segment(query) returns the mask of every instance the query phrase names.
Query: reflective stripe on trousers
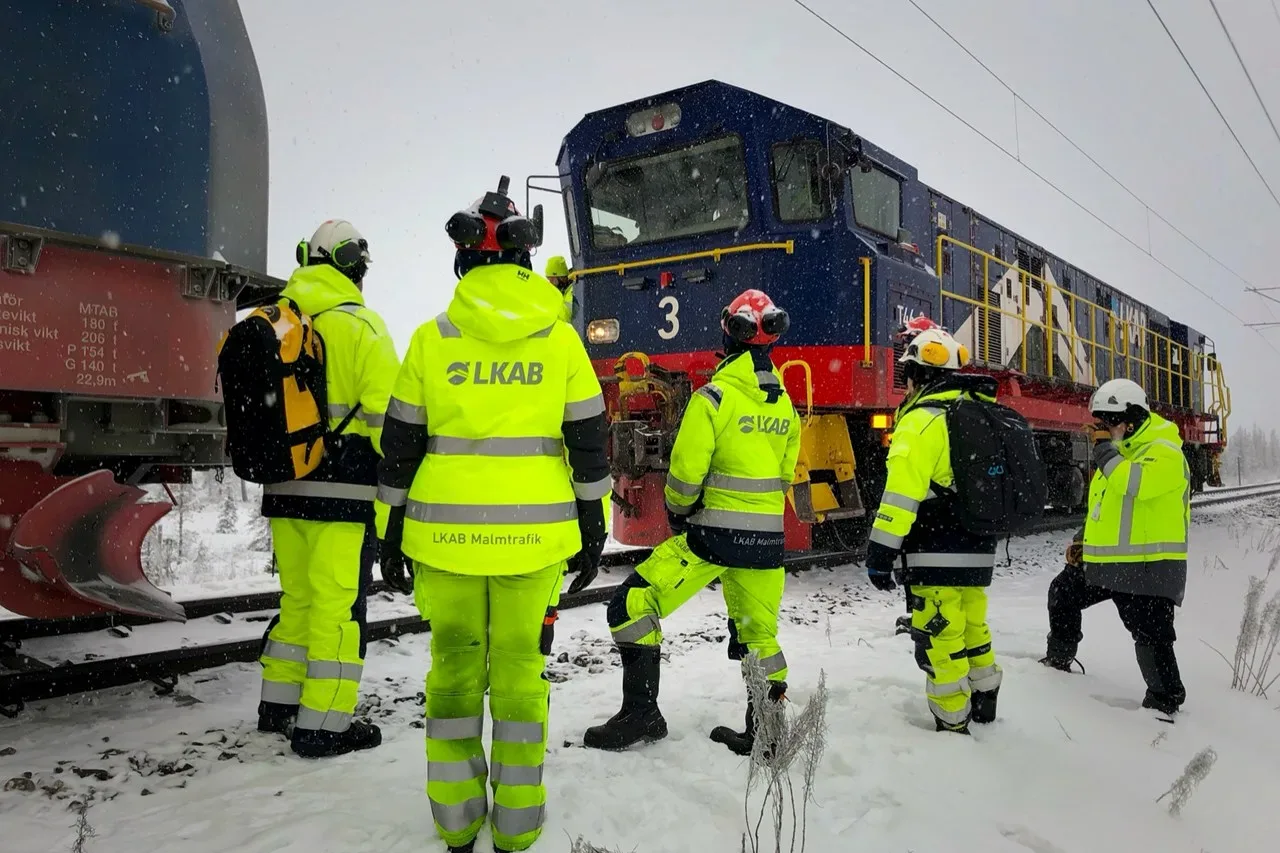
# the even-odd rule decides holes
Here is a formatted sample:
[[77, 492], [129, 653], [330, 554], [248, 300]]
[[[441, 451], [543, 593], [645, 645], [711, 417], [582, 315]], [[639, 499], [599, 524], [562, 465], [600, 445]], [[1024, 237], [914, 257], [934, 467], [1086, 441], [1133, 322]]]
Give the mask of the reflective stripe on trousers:
[[[327, 680], [352, 683], [358, 687], [362, 677], [363, 665], [359, 663], [330, 660], [308, 660], [306, 675], [308, 681]], [[342, 733], [349, 728], [353, 714], [332, 709], [321, 711], [305, 706], [300, 707], [295, 728], [312, 729]]]
[[[265, 668], [260, 698], [264, 702], [286, 705], [299, 705], [303, 687], [301, 673], [306, 664], [307, 656], [307, 647], [300, 645], [267, 638], [261, 657]], [[279, 678], [288, 678], [288, 680], [274, 680], [272, 676]]]
[[[926, 679], [926, 693], [929, 706], [932, 714], [944, 723], [951, 725], [960, 725], [968, 721], [971, 715], [971, 702], [969, 698], [971, 690], [968, 677], [960, 681], [944, 683], [937, 683], [930, 679]], [[937, 697], [951, 696], [958, 693], [964, 694], [965, 698], [963, 705], [960, 709], [952, 711], [947, 710], [938, 703]]]

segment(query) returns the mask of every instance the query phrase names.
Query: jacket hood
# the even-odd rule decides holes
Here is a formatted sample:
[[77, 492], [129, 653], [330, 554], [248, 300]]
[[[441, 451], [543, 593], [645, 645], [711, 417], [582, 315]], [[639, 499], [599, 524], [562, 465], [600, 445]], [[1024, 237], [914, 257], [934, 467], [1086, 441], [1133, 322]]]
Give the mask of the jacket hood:
[[295, 269], [281, 295], [294, 300], [304, 312], [313, 315], [345, 303], [365, 304], [363, 294], [348, 278], [335, 268], [326, 264], [317, 264]]
[[899, 416], [927, 399], [954, 392], [969, 393], [989, 401], [995, 400], [999, 385], [998, 380], [985, 374], [969, 373], [951, 373], [917, 391], [914, 395], [905, 399], [898, 409]]
[[760, 386], [761, 378], [766, 376], [774, 378], [781, 386], [781, 381], [766, 350], [758, 347], [750, 347], [744, 351], [732, 354], [719, 363], [711, 381], [728, 385], [758, 402], [764, 402], [770, 395]]
[[1155, 413], [1151, 413], [1147, 421], [1134, 434], [1123, 440], [1120, 444], [1120, 448], [1124, 453], [1132, 452], [1145, 445], [1155, 440], [1162, 439], [1173, 443], [1180, 448], [1182, 444], [1180, 432], [1176, 424], [1163, 418]]
[[564, 297], [546, 278], [514, 264], [494, 264], [475, 267], [459, 280], [447, 311], [448, 319], [464, 334], [492, 342], [506, 342], [520, 339], [551, 326], [558, 318], [564, 303]]

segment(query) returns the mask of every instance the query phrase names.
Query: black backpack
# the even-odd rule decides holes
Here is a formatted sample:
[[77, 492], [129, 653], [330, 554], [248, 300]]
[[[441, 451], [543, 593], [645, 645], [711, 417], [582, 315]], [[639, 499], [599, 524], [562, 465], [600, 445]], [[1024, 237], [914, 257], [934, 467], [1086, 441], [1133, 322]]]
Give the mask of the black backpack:
[[324, 342], [310, 317], [292, 299], [260, 307], [226, 331], [218, 345], [218, 375], [222, 388], [227, 431], [227, 449], [235, 475], [249, 482], [267, 485], [302, 479], [315, 471], [327, 455], [338, 451], [341, 435], [361, 406], [354, 407], [334, 430], [328, 427], [327, 387]]
[[982, 536], [1007, 536], [1019, 534], [1043, 515], [1048, 496], [1047, 471], [1039, 454], [1032, 428], [1018, 412], [1000, 404], [960, 397], [946, 404], [945, 413], [950, 445], [950, 460], [954, 478], [952, 501], [953, 511], [960, 524], [971, 533]]

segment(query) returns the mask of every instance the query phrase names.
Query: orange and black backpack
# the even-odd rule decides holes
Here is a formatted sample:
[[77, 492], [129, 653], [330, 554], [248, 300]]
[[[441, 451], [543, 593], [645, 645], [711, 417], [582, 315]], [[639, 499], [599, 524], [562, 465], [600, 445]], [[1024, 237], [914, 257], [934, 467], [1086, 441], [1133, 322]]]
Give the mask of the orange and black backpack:
[[266, 485], [298, 480], [316, 471], [325, 456], [326, 440], [342, 433], [360, 408], [358, 404], [333, 431], [328, 428], [328, 412], [324, 340], [315, 329], [313, 318], [287, 297], [276, 304], [259, 307], [225, 333], [218, 345], [218, 375], [222, 388], [227, 434], [227, 450], [235, 474], [246, 481]]

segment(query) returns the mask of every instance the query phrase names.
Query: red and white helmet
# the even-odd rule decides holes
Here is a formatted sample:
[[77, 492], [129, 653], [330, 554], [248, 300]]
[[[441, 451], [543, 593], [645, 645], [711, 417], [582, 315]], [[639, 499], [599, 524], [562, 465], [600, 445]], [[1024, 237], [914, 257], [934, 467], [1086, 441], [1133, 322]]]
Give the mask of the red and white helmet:
[[746, 345], [767, 345], [775, 342], [789, 329], [789, 316], [785, 311], [777, 307], [766, 293], [759, 290], [748, 289], [735, 298], [722, 312], [721, 326], [724, 332], [734, 340]]
[[905, 324], [899, 331], [895, 333], [894, 338], [901, 341], [909, 341], [922, 332], [934, 329], [942, 329], [942, 327], [924, 315], [918, 315], [907, 320]]

